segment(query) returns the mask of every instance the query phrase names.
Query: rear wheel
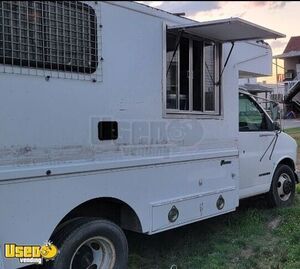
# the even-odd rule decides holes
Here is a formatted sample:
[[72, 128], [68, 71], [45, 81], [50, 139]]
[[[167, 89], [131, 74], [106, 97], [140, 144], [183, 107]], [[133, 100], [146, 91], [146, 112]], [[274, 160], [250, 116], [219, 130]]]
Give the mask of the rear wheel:
[[60, 230], [54, 237], [53, 241], [59, 249], [59, 254], [52, 262], [48, 264], [50, 268], [55, 269], [122, 269], [127, 268], [128, 251], [127, 240], [122, 230], [115, 224], [109, 221], [100, 219], [83, 219], [81, 218]]
[[292, 204], [295, 194], [295, 177], [294, 172], [289, 166], [285, 165], [279, 165], [274, 174], [270, 190], [268, 194], [268, 199], [271, 206], [275, 207], [279, 207], [288, 206]]

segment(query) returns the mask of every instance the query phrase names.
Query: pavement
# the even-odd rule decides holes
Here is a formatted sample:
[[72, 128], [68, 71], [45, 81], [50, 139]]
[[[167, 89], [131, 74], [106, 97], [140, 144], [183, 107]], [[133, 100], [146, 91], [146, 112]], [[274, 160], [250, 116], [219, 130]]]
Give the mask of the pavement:
[[289, 128], [293, 128], [300, 127], [300, 119], [283, 119], [282, 118], [281, 123], [282, 128], [286, 129]]

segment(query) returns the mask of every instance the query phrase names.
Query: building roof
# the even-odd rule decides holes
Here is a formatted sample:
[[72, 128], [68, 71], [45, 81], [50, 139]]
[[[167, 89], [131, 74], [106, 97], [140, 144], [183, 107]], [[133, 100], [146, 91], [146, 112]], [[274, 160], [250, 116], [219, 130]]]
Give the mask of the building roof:
[[272, 57], [274, 58], [283, 59], [287, 58], [298, 57], [300, 56], [300, 51], [291, 51], [289, 52], [278, 55]]
[[274, 58], [278, 58], [283, 59], [285, 58], [296, 57], [300, 56], [300, 36], [293, 36], [295, 37], [291, 37], [282, 54], [274, 56]]
[[300, 36], [293, 36], [295, 37], [291, 37], [283, 53], [287, 53], [293, 51], [299, 51], [300, 53]]
[[241, 88], [251, 93], [255, 93], [272, 92], [273, 90], [273, 89], [269, 87], [256, 83], [254, 84], [246, 83], [246, 84], [239, 86]]

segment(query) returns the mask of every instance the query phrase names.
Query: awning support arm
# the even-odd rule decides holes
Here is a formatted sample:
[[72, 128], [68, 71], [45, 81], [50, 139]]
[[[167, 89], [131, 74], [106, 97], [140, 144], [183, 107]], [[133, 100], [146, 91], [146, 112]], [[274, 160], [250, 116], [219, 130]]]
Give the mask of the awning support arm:
[[183, 30], [181, 30], [177, 37], [175, 49], [173, 53], [172, 57], [167, 70], [166, 76], [167, 76], [173, 61], [179, 46], [181, 39], [181, 35], [182, 37]]
[[233, 50], [235, 43], [233, 42], [231, 42], [232, 45], [228, 55], [227, 57], [224, 65], [220, 75], [219, 80], [217, 83], [214, 84], [217, 86], [219, 86], [221, 82], [222, 77], [224, 70], [226, 67], [228, 62]]

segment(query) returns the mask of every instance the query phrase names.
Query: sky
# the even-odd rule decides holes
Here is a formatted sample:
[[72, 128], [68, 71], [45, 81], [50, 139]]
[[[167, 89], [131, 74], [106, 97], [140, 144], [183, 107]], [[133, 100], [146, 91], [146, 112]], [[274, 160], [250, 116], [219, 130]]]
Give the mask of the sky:
[[[300, 16], [300, 2], [292, 1], [138, 1], [145, 4], [174, 13], [182, 12], [186, 13], [186, 17], [199, 21], [207, 21], [219, 19], [223, 19], [233, 17], [239, 17], [249, 21], [279, 32], [285, 34], [287, 38], [282, 38], [275, 40], [266, 40], [272, 46], [273, 55], [281, 54], [291, 36], [300, 36], [299, 18]], [[274, 75], [273, 78], [263, 79], [269, 82], [275, 82]], [[283, 73], [282, 69], [278, 67], [278, 73]], [[278, 64], [283, 65], [282, 60]]]

